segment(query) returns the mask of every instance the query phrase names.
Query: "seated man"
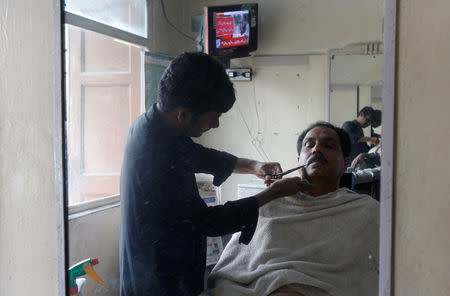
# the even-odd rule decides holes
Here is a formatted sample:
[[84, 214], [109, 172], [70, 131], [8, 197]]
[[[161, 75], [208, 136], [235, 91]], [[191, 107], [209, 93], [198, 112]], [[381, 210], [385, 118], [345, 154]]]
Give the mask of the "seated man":
[[302, 180], [317, 185], [294, 195], [281, 198], [260, 208], [258, 224], [254, 236], [248, 245], [238, 244], [238, 236], [233, 236], [211, 274], [208, 280], [211, 295], [256, 296], [268, 296], [353, 295], [377, 295], [378, 287], [378, 253], [379, 203], [366, 195], [358, 194], [346, 188], [339, 188], [340, 179], [348, 164], [350, 149], [350, 140], [343, 130], [325, 122], [318, 122], [306, 129], [299, 137], [297, 145], [299, 165], [308, 165], [299, 172]]
[[379, 144], [371, 149], [370, 149], [368, 153], [362, 153], [357, 156], [352, 162], [351, 166], [347, 168], [347, 173], [352, 173], [354, 180], [354, 184], [357, 184], [371, 182], [380, 180], [381, 170], [381, 144]]
[[353, 183], [354, 185], [353, 190], [359, 193], [365, 193], [370, 195], [377, 200], [379, 200], [380, 194], [380, 182], [379, 182], [381, 175], [381, 143], [371, 149], [368, 153], [362, 153], [357, 156], [352, 162], [351, 166], [347, 168], [347, 173], [351, 173], [353, 176]]

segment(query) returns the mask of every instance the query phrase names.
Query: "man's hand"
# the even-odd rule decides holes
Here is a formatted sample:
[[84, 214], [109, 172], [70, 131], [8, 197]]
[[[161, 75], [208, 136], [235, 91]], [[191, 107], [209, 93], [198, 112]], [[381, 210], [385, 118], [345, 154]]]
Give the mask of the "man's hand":
[[282, 170], [280, 164], [276, 162], [271, 162], [265, 163], [259, 162], [257, 165], [255, 175], [260, 178], [264, 179], [264, 183], [268, 186], [276, 180], [272, 179], [272, 175], [274, 175], [282, 172]]
[[351, 164], [351, 168], [356, 168], [356, 166], [357, 166], [363, 162], [367, 155], [367, 153], [362, 153], [360, 154], [353, 160]]
[[276, 162], [269, 162], [265, 163], [261, 162], [257, 162], [255, 166], [255, 175], [260, 178], [262, 179], [266, 178], [267, 175], [272, 175], [277, 174], [282, 172], [282, 170], [280, 164]]
[[293, 195], [300, 191], [308, 190], [311, 188], [311, 184], [309, 184], [309, 182], [303, 180], [299, 177], [291, 177], [275, 181], [270, 187], [269, 190], [274, 193], [278, 196], [281, 197]]
[[310, 183], [310, 181], [309, 176], [308, 176], [306, 171], [306, 167], [302, 167], [299, 172], [300, 176], [302, 182]]
[[273, 200], [281, 197], [293, 195], [300, 191], [306, 192], [316, 185], [311, 184], [308, 182], [303, 181], [300, 177], [293, 177], [291, 178], [287, 178], [281, 179], [276, 181], [271, 184], [269, 188], [268, 188], [256, 195], [258, 200], [259, 206], [261, 206]]
[[242, 158], [238, 158], [235, 167], [233, 171], [234, 173], [249, 174], [253, 174], [260, 178], [264, 179], [266, 175], [273, 174], [281, 173], [282, 171], [280, 164], [275, 162], [270, 162], [266, 163], [248, 159]]
[[375, 146], [379, 144], [380, 142], [380, 138], [376, 137], [363, 137], [361, 138], [360, 138], [359, 142], [367, 142], [365, 143], [371, 144]]
[[368, 143], [372, 144], [372, 145], [376, 146], [380, 143], [380, 139], [377, 137], [370, 137]]

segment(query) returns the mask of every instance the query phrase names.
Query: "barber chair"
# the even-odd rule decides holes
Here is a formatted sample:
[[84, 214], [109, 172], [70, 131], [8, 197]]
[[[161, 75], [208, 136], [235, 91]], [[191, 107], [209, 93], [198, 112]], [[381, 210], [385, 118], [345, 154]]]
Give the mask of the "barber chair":
[[370, 196], [378, 201], [379, 201], [380, 195], [380, 182], [379, 180], [375, 180], [371, 182], [357, 184], [355, 185], [353, 190], [358, 193], [370, 195]]
[[354, 190], [355, 185], [354, 178], [352, 173], [347, 173], [347, 172], [343, 174], [340, 180], [340, 187], [345, 187], [351, 190]]

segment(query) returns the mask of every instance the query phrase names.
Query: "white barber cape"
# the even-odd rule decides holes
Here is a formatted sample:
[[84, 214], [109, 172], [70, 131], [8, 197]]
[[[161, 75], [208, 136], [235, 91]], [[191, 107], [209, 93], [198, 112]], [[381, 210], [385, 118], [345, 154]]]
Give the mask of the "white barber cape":
[[[273, 201], [260, 208], [259, 219], [255, 233], [249, 245], [238, 244], [239, 233], [234, 235], [225, 249], [219, 261], [213, 270], [208, 280], [210, 286], [215, 287], [208, 293], [215, 296], [265, 296], [284, 286], [297, 287], [305, 296], [314, 295], [342, 295], [349, 296], [378, 295], [378, 252], [379, 230], [379, 203], [369, 196], [358, 194], [346, 188], [341, 188], [335, 191], [319, 197], [314, 197], [301, 193]], [[321, 289], [324, 293], [310, 292], [305, 287], [315, 291]]]

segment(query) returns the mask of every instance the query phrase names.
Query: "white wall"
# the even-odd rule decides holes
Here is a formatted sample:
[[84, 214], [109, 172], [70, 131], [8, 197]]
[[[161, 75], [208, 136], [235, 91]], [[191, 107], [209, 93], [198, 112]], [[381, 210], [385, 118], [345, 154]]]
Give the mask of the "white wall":
[[[258, 0], [250, 2], [259, 4], [258, 50], [255, 54], [263, 55], [284, 54], [298, 54], [316, 52], [321, 52], [325, 53], [328, 48], [341, 48], [348, 44], [353, 43], [382, 40], [383, 1], [377, 0], [340, 0], [336, 1], [286, 0]], [[239, 4], [244, 2], [237, 0], [185, 0], [190, 10], [185, 13], [183, 23], [190, 27], [190, 16], [202, 13], [202, 6], [208, 6], [232, 4]]]
[[62, 226], [62, 198], [55, 182], [55, 159], [61, 156], [61, 150], [54, 146], [54, 140], [58, 135], [58, 131], [55, 127], [55, 120], [61, 113], [54, 113], [56, 102], [60, 101], [59, 92], [61, 85], [57, 75], [60, 43], [57, 29], [60, 16], [57, 5], [60, 1], [46, 0], [39, 1], [27, 0], [21, 1], [1, 0], [0, 6], [0, 198], [0, 295], [16, 296], [23, 295], [64, 295], [64, 269]]
[[[360, 109], [366, 106], [371, 106], [371, 87], [369, 86], [360, 86], [359, 89], [360, 99], [359, 103]], [[363, 131], [365, 136], [370, 136], [370, 127], [366, 127], [368, 128], [364, 128]]]
[[450, 2], [445, 0], [422, 1], [418, 0], [399, 0], [398, 55], [396, 130], [394, 207], [394, 271], [393, 275], [395, 295], [433, 295], [440, 296], [449, 295], [450, 287], [450, 237], [449, 233], [450, 219], [450, 187], [449, 183], [450, 119], [448, 113], [450, 109], [449, 95], [450, 91], [450, 20], [449, 16]]
[[330, 91], [330, 123], [341, 127], [345, 121], [356, 119], [357, 114], [357, 87], [353, 85], [353, 86], [332, 87]]
[[106, 288], [102, 287], [91, 279], [87, 279], [83, 288], [84, 295], [119, 295], [119, 280], [120, 276], [119, 269], [119, 239], [120, 217], [120, 206], [97, 212], [69, 220], [69, 266], [87, 258], [99, 258], [99, 264], [93, 267], [101, 279], [107, 284]]
[[[160, 53], [172, 56], [176, 56], [185, 51], [195, 51], [195, 42], [177, 32], [174, 28], [170, 26], [165, 18], [164, 19], [161, 3], [161, 1], [148, 1], [149, 14], [148, 12], [149, 31], [148, 29], [150, 39], [149, 50], [154, 53]], [[187, 35], [195, 39], [196, 36], [191, 32], [191, 20], [190, 15], [187, 14], [189, 4], [188, 1], [170, 0], [164, 0], [164, 5], [167, 17], [176, 27]]]
[[[330, 48], [341, 48], [351, 43], [382, 41], [383, 1], [357, 0], [321, 1], [299, 0], [294, 1], [290, 0], [258, 0], [251, 3], [259, 3], [258, 49], [254, 54], [260, 55], [307, 54], [312, 52], [325, 54]], [[150, 51], [175, 56], [185, 51], [192, 51], [196, 49], [195, 42], [183, 36], [171, 27], [163, 17], [160, 1], [149, 1], [150, 10], [149, 17]], [[203, 6], [234, 4], [244, 3], [239, 0], [164, 0], [167, 17], [179, 30], [192, 37], [196, 37], [191, 31], [191, 16], [203, 14]]]
[[[268, 67], [254, 68], [255, 74], [253, 81], [249, 82], [234, 82], [237, 95], [237, 100], [233, 108], [221, 117], [221, 125], [218, 129], [210, 131], [199, 140], [203, 145], [230, 152], [241, 157], [268, 161], [279, 161], [284, 169], [295, 167], [297, 160], [296, 143], [299, 133], [311, 123], [318, 120], [324, 120], [326, 116], [326, 87], [327, 79], [325, 70], [328, 56], [310, 56], [306, 65], [291, 67]], [[237, 183], [245, 183], [256, 177], [245, 175], [234, 175], [222, 186], [223, 200], [236, 199]], [[269, 158], [265, 158], [264, 151]]]
[[380, 55], [337, 55], [331, 60], [330, 79], [330, 85], [382, 85], [383, 79], [383, 55], [379, 54]]
[[[381, 95], [383, 76], [383, 55], [337, 55], [331, 60], [330, 75], [330, 82], [332, 91], [330, 93], [330, 122], [341, 127], [344, 122], [356, 118], [357, 110], [357, 101], [354, 99], [357, 93], [356, 87], [359, 86], [359, 110], [365, 106], [371, 106], [376, 109], [381, 109]], [[370, 127], [363, 129], [365, 136], [370, 136]], [[373, 102], [372, 97], [378, 97], [380, 100]], [[376, 130], [381, 132], [381, 127]], [[349, 95], [351, 97], [344, 97]]]

